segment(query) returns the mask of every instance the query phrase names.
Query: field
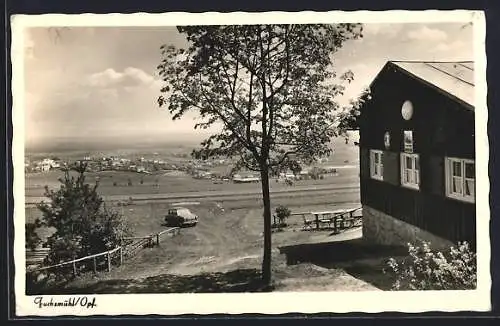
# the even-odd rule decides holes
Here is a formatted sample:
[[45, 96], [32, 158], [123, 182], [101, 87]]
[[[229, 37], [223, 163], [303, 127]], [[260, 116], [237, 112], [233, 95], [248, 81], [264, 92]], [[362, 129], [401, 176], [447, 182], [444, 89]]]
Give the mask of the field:
[[[98, 192], [104, 196], [122, 195], [127, 196], [133, 196], [135, 194], [156, 194], [213, 191], [254, 190], [260, 190], [260, 183], [236, 184], [229, 182], [216, 183], [210, 180], [200, 179], [195, 179], [181, 172], [169, 172], [156, 175], [148, 175], [132, 172], [110, 171], [104, 171], [102, 172], [93, 172], [87, 174], [87, 182], [94, 183], [98, 176], [99, 182]], [[39, 197], [44, 195], [44, 187], [47, 186], [51, 189], [57, 189], [60, 185], [58, 178], [63, 177], [63, 172], [56, 170], [43, 173], [35, 173], [26, 175], [26, 182], [25, 193], [26, 197]], [[358, 170], [355, 166], [347, 168], [339, 169], [338, 176], [327, 176], [321, 180], [302, 180], [294, 182], [294, 186], [341, 184], [354, 184], [359, 183]], [[291, 187], [282, 182], [277, 182], [271, 179], [271, 189], [287, 189]], [[130, 178], [132, 186], [127, 185]]]
[[[178, 171], [161, 172], [155, 175], [148, 175], [132, 172], [104, 171], [102, 172], [88, 173], [87, 181], [92, 184], [99, 178], [99, 192], [104, 196], [118, 195], [151, 194], [206, 191], [260, 189], [260, 184], [234, 184], [230, 183], [216, 184], [209, 180], [194, 179], [190, 176]], [[337, 138], [332, 141], [332, 147], [336, 152], [326, 161], [315, 164], [319, 167], [330, 166], [337, 166], [339, 174], [337, 177], [327, 176], [322, 180], [311, 180], [297, 181], [294, 185], [320, 185], [354, 183], [359, 183], [359, 159], [358, 148], [351, 142], [357, 139], [354, 134], [350, 143], [346, 144], [343, 138]], [[25, 183], [25, 197], [43, 197], [45, 185], [52, 189], [59, 187], [58, 179], [64, 175], [61, 171], [57, 170], [43, 173], [32, 173], [26, 174]], [[179, 155], [187, 155], [191, 149], [182, 147], [180, 148], [171, 148], [163, 151], [155, 150], [145, 151], [119, 150], [111, 152], [101, 153], [96, 152], [95, 155], [126, 155], [131, 158], [155, 158], [174, 163], [180, 160], [188, 160], [184, 158], [179, 158]], [[60, 158], [81, 159], [87, 152], [59, 153]], [[287, 187], [282, 183], [277, 183], [271, 180], [271, 187], [277, 189]], [[31, 158], [41, 158], [49, 155], [45, 153], [36, 155], [30, 155]], [[227, 170], [228, 166], [214, 167], [214, 170]], [[128, 186], [129, 178], [133, 186]]]

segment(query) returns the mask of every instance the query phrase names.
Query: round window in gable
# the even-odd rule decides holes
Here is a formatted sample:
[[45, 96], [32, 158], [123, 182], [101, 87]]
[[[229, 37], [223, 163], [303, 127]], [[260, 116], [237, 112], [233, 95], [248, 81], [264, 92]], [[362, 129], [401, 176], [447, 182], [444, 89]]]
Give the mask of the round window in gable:
[[409, 120], [412, 118], [413, 114], [413, 105], [411, 101], [408, 100], [403, 103], [401, 111], [403, 119], [405, 120]]

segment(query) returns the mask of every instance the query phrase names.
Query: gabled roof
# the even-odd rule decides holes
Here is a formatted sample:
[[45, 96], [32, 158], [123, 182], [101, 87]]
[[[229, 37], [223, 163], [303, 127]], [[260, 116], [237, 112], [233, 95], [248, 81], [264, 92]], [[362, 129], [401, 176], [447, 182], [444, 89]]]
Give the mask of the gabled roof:
[[417, 79], [439, 90], [449, 97], [459, 100], [466, 104], [470, 109], [474, 109], [474, 63], [470, 61], [444, 62], [412, 61], [389, 61], [388, 64], [392, 64], [404, 72]]

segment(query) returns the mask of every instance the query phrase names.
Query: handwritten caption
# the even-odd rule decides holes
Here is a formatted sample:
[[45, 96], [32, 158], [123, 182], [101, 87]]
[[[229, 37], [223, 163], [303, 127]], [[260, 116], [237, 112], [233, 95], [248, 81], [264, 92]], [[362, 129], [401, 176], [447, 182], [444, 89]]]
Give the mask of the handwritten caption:
[[39, 308], [62, 307], [80, 307], [88, 309], [97, 307], [95, 297], [90, 298], [85, 296], [79, 297], [78, 296], [72, 297], [62, 300], [56, 300], [52, 297], [49, 299], [39, 296], [40, 297], [35, 297], [34, 302], [35, 306]]

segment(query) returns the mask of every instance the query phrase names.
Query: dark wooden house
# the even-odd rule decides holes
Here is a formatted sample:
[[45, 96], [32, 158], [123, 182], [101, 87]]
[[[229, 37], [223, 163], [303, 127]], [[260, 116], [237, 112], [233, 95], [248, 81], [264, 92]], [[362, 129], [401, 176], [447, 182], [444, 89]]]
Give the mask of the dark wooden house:
[[459, 241], [469, 241], [474, 247], [476, 240], [475, 178], [474, 85], [474, 67], [472, 62], [426, 62], [390, 61], [384, 66], [370, 86], [371, 98], [361, 109], [361, 114], [358, 121], [360, 133], [360, 174], [361, 200], [363, 207], [363, 235], [367, 240], [388, 244], [401, 244], [421, 239], [429, 241], [435, 246], [446, 246]]

